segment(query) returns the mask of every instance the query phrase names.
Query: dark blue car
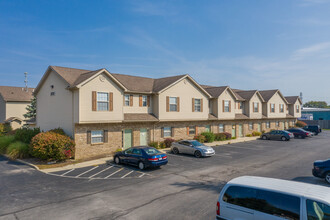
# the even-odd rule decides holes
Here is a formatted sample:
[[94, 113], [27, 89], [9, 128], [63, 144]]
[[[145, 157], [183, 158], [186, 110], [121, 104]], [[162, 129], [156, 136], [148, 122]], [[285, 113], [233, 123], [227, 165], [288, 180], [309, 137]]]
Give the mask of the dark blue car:
[[330, 182], [330, 159], [326, 160], [319, 160], [314, 162], [314, 166], [312, 171], [313, 175], [314, 176], [320, 178], [324, 178], [329, 184]]
[[117, 164], [127, 164], [137, 166], [142, 170], [149, 167], [159, 167], [168, 163], [167, 156], [165, 153], [163, 153], [152, 147], [144, 146], [138, 146], [136, 147], [132, 147], [126, 150], [119, 152], [116, 153], [114, 157], [114, 162]]

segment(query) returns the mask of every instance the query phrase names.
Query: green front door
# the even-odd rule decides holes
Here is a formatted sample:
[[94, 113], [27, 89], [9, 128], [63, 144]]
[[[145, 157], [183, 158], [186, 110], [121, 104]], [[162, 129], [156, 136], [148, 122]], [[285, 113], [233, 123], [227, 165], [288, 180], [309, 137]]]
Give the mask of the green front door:
[[124, 149], [126, 149], [132, 147], [132, 129], [125, 129], [124, 132]]
[[239, 124], [239, 137], [243, 137], [243, 125], [241, 124]]
[[261, 123], [258, 123], [258, 132], [261, 132]]
[[205, 128], [205, 132], [211, 132], [211, 126], [210, 125], [206, 125]]
[[234, 125], [232, 125], [232, 137], [236, 137], [236, 126]]
[[148, 133], [146, 128], [142, 128], [141, 130], [140, 128], [140, 145], [142, 146], [146, 146], [148, 145], [147, 140], [148, 142]]

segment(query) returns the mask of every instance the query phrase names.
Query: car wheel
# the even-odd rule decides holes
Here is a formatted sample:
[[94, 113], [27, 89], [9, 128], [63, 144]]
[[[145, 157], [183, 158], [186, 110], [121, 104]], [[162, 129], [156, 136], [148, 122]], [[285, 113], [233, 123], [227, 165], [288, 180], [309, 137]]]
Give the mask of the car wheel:
[[117, 155], [114, 159], [114, 161], [116, 164], [120, 164], [121, 162], [119, 157]]
[[330, 184], [330, 172], [326, 174], [325, 178], [326, 182]]
[[194, 155], [196, 158], [200, 158], [202, 156], [201, 152], [197, 150], [198, 151], [195, 151]]
[[146, 167], [145, 166], [143, 162], [141, 160], [138, 164], [139, 169], [142, 170]]
[[174, 147], [172, 150], [172, 151], [174, 154], [178, 154], [179, 152], [178, 148]]
[[267, 138], [265, 135], [263, 136], [262, 137], [263, 140], [267, 140]]
[[288, 139], [286, 137], [282, 136], [281, 139], [283, 141], [287, 141]]

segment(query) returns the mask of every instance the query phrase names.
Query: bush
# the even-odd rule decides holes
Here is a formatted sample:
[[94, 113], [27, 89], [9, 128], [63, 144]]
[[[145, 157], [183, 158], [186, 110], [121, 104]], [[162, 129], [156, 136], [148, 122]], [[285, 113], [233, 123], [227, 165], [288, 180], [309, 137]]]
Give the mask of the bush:
[[252, 137], [252, 134], [247, 134], [246, 137]]
[[236, 139], [238, 137], [233, 137], [230, 139]]
[[6, 123], [0, 123], [0, 136], [1, 136], [8, 133], [8, 132], [12, 131], [12, 129], [10, 125]]
[[10, 159], [25, 158], [29, 157], [29, 145], [20, 141], [16, 141], [12, 143], [8, 146], [8, 147], [6, 152]]
[[29, 144], [30, 144], [32, 138], [41, 132], [39, 128], [32, 128], [34, 129], [26, 128], [19, 128], [21, 129], [17, 129], [15, 135], [15, 139], [22, 142]]
[[13, 141], [14, 143], [15, 138], [14, 136], [1, 136], [0, 139], [0, 154], [2, 154], [6, 153], [8, 145], [9, 146]]
[[301, 121], [297, 121], [295, 125], [297, 126], [295, 127], [304, 127], [308, 125], [306, 123]]
[[205, 142], [210, 143], [214, 142], [215, 137], [214, 133], [210, 132], [204, 132], [200, 134], [203, 135], [205, 138]]
[[252, 134], [252, 136], [261, 136], [262, 134], [262, 133], [257, 131], [253, 131]]
[[160, 142], [159, 144], [159, 148], [162, 149], [166, 147], [165, 143], [164, 142]]
[[226, 140], [227, 140], [231, 139], [232, 135], [231, 134], [227, 132], [224, 132], [222, 133], [226, 135]]
[[75, 144], [73, 140], [72, 140], [67, 136], [59, 134], [52, 132], [43, 132], [45, 133], [40, 133], [33, 137], [31, 141], [30, 148], [31, 151], [30, 154], [35, 157], [43, 160], [52, 161], [61, 161], [67, 159], [72, 158], [74, 154], [74, 150]]
[[196, 140], [200, 142], [200, 143], [204, 143], [206, 139], [204, 135], [199, 134], [199, 135], [194, 136], [194, 140]]
[[222, 141], [226, 140], [226, 135], [223, 133], [218, 133], [216, 134], [215, 135], [215, 141]]
[[164, 143], [166, 147], [166, 148], [170, 148], [173, 142], [175, 142], [175, 140], [170, 138], [166, 138], [164, 141]]
[[50, 132], [52, 132], [62, 135], [66, 135], [66, 134], [62, 128], [58, 128], [54, 129], [48, 131]]
[[159, 146], [158, 142], [150, 142], [148, 145], [148, 146], [153, 147], [157, 149], [159, 148]]
[[266, 133], [266, 131], [264, 130], [262, 130], [262, 134]]
[[121, 149], [123, 148], [118, 148], [114, 151], [116, 152], [114, 153], [124, 151]]

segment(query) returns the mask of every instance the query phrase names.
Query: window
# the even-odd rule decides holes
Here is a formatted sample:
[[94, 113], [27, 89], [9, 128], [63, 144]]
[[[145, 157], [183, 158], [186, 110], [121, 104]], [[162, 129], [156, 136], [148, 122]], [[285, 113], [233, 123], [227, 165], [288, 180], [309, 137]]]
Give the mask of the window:
[[259, 103], [258, 102], [254, 102], [254, 106], [253, 111], [255, 112], [259, 112]]
[[194, 99], [194, 111], [197, 112], [201, 112], [201, 99]]
[[230, 186], [226, 191], [223, 197], [223, 201], [234, 205], [241, 206], [247, 208], [253, 209], [255, 208], [256, 190], [251, 188], [236, 186]]
[[142, 105], [143, 107], [147, 106], [147, 97], [148, 96], [144, 95], [142, 97]]
[[211, 126], [210, 125], [206, 125], [205, 128], [205, 132], [211, 132]]
[[238, 102], [238, 109], [243, 109], [243, 102]]
[[175, 97], [170, 97], [169, 99], [170, 109], [168, 110], [173, 111], [177, 111], [177, 98]]
[[275, 111], [275, 104], [270, 104], [271, 106], [271, 112], [274, 113]]
[[[328, 205], [318, 202], [310, 200], [306, 200], [307, 212], [308, 220], [325, 220], [330, 219], [330, 208]], [[323, 216], [323, 218], [319, 218], [322, 216]]]
[[284, 111], [284, 104], [280, 104], [280, 112], [283, 113]]
[[285, 219], [295, 220], [299, 220], [300, 218], [300, 198], [293, 196], [280, 193], [272, 192], [264, 190], [257, 190], [257, 196], [255, 210], [272, 215], [277, 216], [279, 216]]
[[103, 143], [104, 141], [104, 134], [103, 130], [93, 130], [95, 131], [91, 131], [91, 141], [92, 145], [94, 143]]
[[195, 135], [196, 133], [196, 127], [194, 126], [189, 126], [189, 135]]
[[296, 105], [296, 113], [299, 113], [299, 110], [300, 106], [298, 105]]
[[125, 95], [124, 99], [125, 101], [125, 106], [130, 106], [130, 95]]
[[219, 133], [224, 132], [224, 124], [219, 124]]
[[230, 112], [230, 101], [224, 101], [224, 112]]
[[51, 96], [55, 96], [55, 92], [51, 92], [50, 95]]
[[253, 130], [253, 123], [251, 121], [249, 124], [249, 130]]
[[132, 152], [133, 153], [131, 154], [138, 155], [142, 156], [142, 152], [141, 149], [133, 149]]
[[266, 122], [266, 128], [270, 128], [270, 122], [268, 122], [270, 121]]
[[153, 148], [148, 148], [144, 150], [146, 154], [147, 153], [149, 155], [153, 155], [161, 153], [161, 152]]
[[97, 111], [108, 111], [109, 109], [109, 93], [99, 92], [97, 92]]
[[170, 127], [165, 127], [163, 128], [164, 132], [164, 137], [171, 137], [172, 135], [172, 128]]

